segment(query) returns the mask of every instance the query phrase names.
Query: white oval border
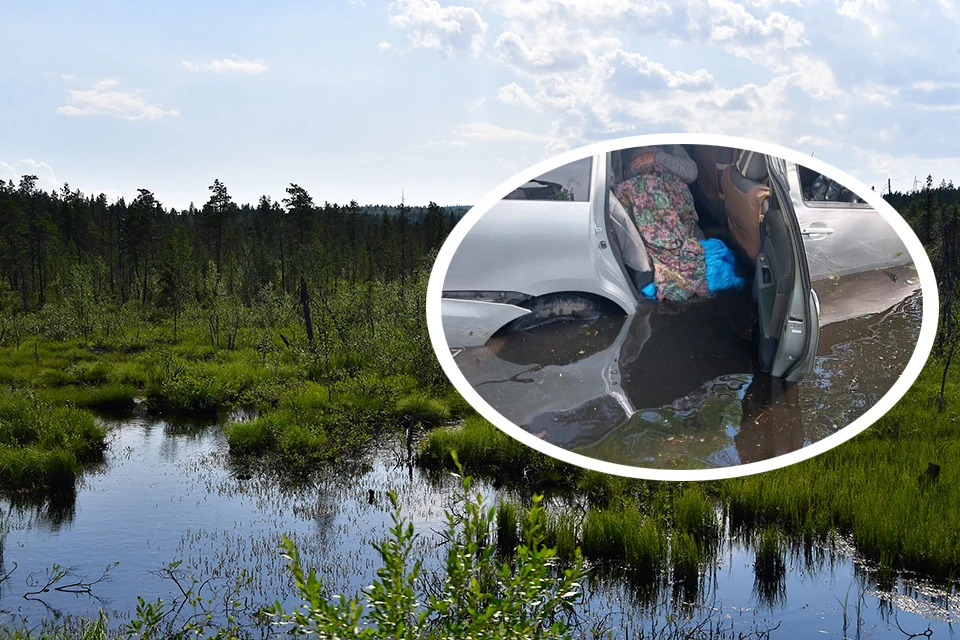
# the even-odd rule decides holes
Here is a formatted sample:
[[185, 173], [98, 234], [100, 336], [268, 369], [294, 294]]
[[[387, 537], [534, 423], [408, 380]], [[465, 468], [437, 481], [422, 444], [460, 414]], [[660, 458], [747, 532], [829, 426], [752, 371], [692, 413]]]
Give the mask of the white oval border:
[[[503, 182], [476, 203], [454, 228], [439, 251], [429, 279], [426, 301], [428, 329], [432, 344], [443, 370], [462, 397], [485, 418], [511, 437], [547, 455], [571, 464], [609, 474], [653, 480], [698, 481], [733, 478], [769, 471], [812, 458], [858, 435], [883, 416], [898, 402], [917, 379], [933, 347], [938, 322], [939, 300], [936, 280], [932, 265], [919, 239], [902, 216], [877, 193], [853, 177], [820, 160], [774, 144], [735, 137], [711, 134], [671, 133], [627, 137], [587, 145], [544, 160]], [[517, 186], [560, 166], [585, 157], [620, 149], [664, 144], [702, 144], [750, 150], [779, 157], [810, 168], [837, 180], [861, 197], [885, 218], [903, 240], [917, 270], [922, 290], [922, 313], [921, 328], [915, 349], [901, 376], [879, 401], [858, 418], [832, 435], [793, 452], [758, 462], [703, 470], [665, 470], [611, 463], [579, 454], [546, 442], [509, 421], [483, 400], [466, 379], [455, 362], [442, 330], [441, 303], [443, 282], [451, 260], [460, 243], [479, 218]]]

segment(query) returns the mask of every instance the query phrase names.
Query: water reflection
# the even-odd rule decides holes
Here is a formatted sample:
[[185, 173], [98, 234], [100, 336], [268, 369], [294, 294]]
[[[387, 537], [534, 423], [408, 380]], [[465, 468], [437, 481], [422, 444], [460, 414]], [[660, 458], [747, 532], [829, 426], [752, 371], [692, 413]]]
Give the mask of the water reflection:
[[[901, 302], [895, 304], [887, 290], [875, 303], [893, 305], [865, 316], [850, 318], [848, 310], [825, 310], [824, 315], [837, 321], [822, 327], [814, 372], [798, 385], [788, 385], [759, 371], [751, 329], [754, 319], [748, 292], [731, 292], [711, 299], [680, 305], [645, 303], [631, 317], [603, 317], [595, 321], [567, 322], [493, 337], [485, 346], [461, 350], [454, 359], [477, 392], [504, 417], [548, 442], [594, 458], [627, 465], [664, 468], [711, 468], [755, 462], [789, 453], [838, 431], [874, 405], [900, 376], [916, 345], [922, 311], [920, 295], [904, 285], [896, 291]], [[830, 281], [826, 299], [847, 300], [844, 281]], [[862, 278], [858, 275], [850, 283], [860, 287]]]
[[[390, 442], [366, 458], [330, 465], [309, 476], [291, 477], [280, 470], [229, 456], [221, 428], [182, 429], [166, 420], [134, 418], [115, 423], [102, 472], [84, 479], [77, 491], [71, 517], [60, 521], [60, 527], [38, 526], [36, 512], [12, 510], [4, 518], [11, 524], [0, 571], [17, 569], [0, 587], [0, 613], [3, 620], [26, 620], [31, 628], [46, 616], [93, 615], [104, 608], [117, 626], [136, 608], [136, 595], [172, 603], [179, 596], [174, 586], [156, 572], [177, 559], [221, 594], [245, 574], [253, 579], [242, 588], [246, 611], [240, 620], [256, 638], [258, 626], [247, 614], [278, 598], [291, 604], [292, 585], [276, 546], [284, 533], [298, 543], [305, 565], [319, 569], [329, 593], [354, 592], [366, 586], [381, 560], [372, 545], [383, 540], [391, 523], [387, 491], [395, 491], [418, 532], [414, 553], [429, 576], [444, 566], [443, 509], [454, 505], [455, 480], [447, 474], [431, 475], [402, 466], [404, 443]], [[600, 620], [613, 630], [613, 637], [637, 637], [638, 630], [657, 629], [657, 637], [704, 623], [731, 629], [723, 637], [750, 637], [751, 632], [778, 627], [786, 637], [810, 637], [820, 631], [841, 632], [848, 593], [850, 613], [856, 602], [865, 602], [863, 628], [897, 632], [891, 618], [908, 629], [922, 631], [929, 623], [949, 634], [948, 624], [956, 621], [957, 596], [953, 588], [929, 584], [919, 578], [871, 569], [840, 541], [791, 539], [780, 531], [771, 564], [764, 565], [755, 525], [718, 510], [717, 532], [676, 537], [651, 559], [649, 570], [623, 571], [622, 560], [593, 563], [585, 585], [588, 598], [581, 609], [584, 620]], [[54, 563], [75, 568], [78, 578], [95, 580], [107, 565], [117, 561], [109, 582], [97, 583], [90, 595], [50, 592], [43, 603], [23, 598], [29, 576], [41, 576]], [[579, 518], [583, 511], [582, 497], [551, 496], [548, 512]], [[499, 497], [518, 499], [516, 492], [494, 492], [485, 481], [474, 485], [491, 503]], [[727, 394], [737, 397], [736, 380], [726, 380]]]

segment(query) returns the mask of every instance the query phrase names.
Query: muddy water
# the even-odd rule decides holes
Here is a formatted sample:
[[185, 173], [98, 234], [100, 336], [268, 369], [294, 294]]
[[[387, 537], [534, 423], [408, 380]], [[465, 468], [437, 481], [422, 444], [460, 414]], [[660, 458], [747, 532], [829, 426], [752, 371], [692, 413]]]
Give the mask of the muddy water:
[[[206, 584], [204, 596], [220, 597], [239, 580], [240, 619], [254, 638], [270, 631], [257, 627], [249, 616], [260, 604], [290, 599], [291, 586], [275, 546], [286, 533], [301, 547], [305, 564], [316, 567], [331, 593], [353, 592], [368, 584], [380, 562], [370, 545], [384, 537], [390, 521], [384, 492], [393, 489], [420, 534], [415, 551], [429, 573], [439, 566], [443, 509], [453, 504], [454, 487], [447, 475], [436, 480], [402, 464], [402, 445], [388, 446], [360, 462], [334, 466], [312, 478], [293, 480], [231, 463], [220, 427], [161, 422], [141, 417], [116, 422], [104, 465], [85, 476], [73, 500], [59, 508], [4, 508], [8, 530], [4, 545], [3, 570], [10, 573], [2, 583], [0, 606], [6, 620], [26, 620], [29, 625], [64, 615], [95, 615], [100, 608], [110, 613], [117, 626], [137, 604], [136, 595], [171, 602], [179, 595], [175, 584], [156, 573], [173, 561]], [[750, 542], [727, 536], [691, 580], [642, 585], [597, 567], [585, 586], [588, 599], [582, 608], [584, 635], [593, 623], [614, 631], [614, 637], [635, 637], [640, 630], [668, 630], [679, 625], [729, 629], [746, 635], [777, 628], [772, 637], [898, 637], [898, 626], [914, 634], [931, 628], [935, 637], [948, 637], [957, 618], [957, 597], [915, 577], [881, 581], [839, 540], [828, 549], [798, 549], [784, 554], [784, 572], [776, 578], [757, 579]], [[71, 581], [93, 582], [113, 562], [106, 581], [91, 585], [89, 595], [57, 591], [28, 595], [54, 563], [71, 569]], [[494, 501], [500, 495], [523, 499], [515, 494], [498, 494], [482, 482], [478, 489]]]
[[786, 454], [830, 435], [851, 423], [879, 400], [897, 380], [915, 349], [923, 310], [915, 275], [906, 267], [895, 273], [879, 272], [817, 283], [823, 321], [814, 372], [798, 385], [785, 385], [758, 370], [752, 333], [749, 295], [730, 294], [677, 307], [645, 303], [631, 318], [605, 317], [593, 322], [567, 322], [496, 337], [483, 347], [462, 350], [455, 361], [480, 395], [506, 418], [553, 444], [605, 461], [654, 468], [709, 468], [753, 462]]

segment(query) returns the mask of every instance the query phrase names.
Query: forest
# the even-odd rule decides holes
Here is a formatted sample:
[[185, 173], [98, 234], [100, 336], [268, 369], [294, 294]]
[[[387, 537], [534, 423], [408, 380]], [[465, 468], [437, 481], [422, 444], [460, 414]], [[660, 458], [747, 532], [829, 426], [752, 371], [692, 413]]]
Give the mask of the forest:
[[[280, 442], [279, 433], [290, 431], [283, 448], [300, 459], [359, 446], [368, 430], [390, 421], [387, 414], [446, 415], [445, 405], [426, 394], [447, 394], [447, 384], [430, 346], [422, 307], [431, 257], [467, 207], [423, 207], [316, 203], [307, 191], [293, 183], [279, 202], [264, 195], [255, 206], [235, 204], [225, 185], [216, 179], [202, 208], [165, 209], [152, 192], [142, 188], [132, 202], [85, 195], [66, 186], [51, 194], [36, 188], [36, 176], [24, 176], [19, 183], [0, 182], [0, 346], [4, 351], [0, 380], [10, 391], [28, 390], [32, 400], [5, 395], [7, 418], [23, 421], [47, 401], [60, 410], [129, 408], [141, 396], [151, 410], [210, 414], [235, 405], [280, 408], [275, 417], [237, 426], [232, 441], [238, 451], [254, 451]], [[72, 478], [98, 447], [88, 441], [98, 430], [90, 426], [83, 437], [65, 437], [87, 422], [64, 418], [62, 425], [24, 439], [8, 435], [9, 446], [0, 452], [9, 462], [0, 466], [0, 483], [20, 489], [57, 488], [47, 475]], [[327, 427], [317, 429], [315, 417], [293, 419], [287, 410], [295, 397], [300, 406], [311, 397], [326, 404]], [[356, 438], [326, 438], [336, 422], [362, 431]], [[287, 417], [305, 428], [267, 430], [265, 421]], [[65, 452], [62, 442], [85, 443]]]

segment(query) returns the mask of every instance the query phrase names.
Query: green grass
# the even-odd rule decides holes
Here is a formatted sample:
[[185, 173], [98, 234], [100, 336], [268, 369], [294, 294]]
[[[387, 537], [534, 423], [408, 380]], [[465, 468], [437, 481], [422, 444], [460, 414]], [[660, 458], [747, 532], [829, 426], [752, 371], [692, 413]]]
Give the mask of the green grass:
[[409, 392], [411, 379], [399, 376], [379, 377], [368, 373], [334, 382], [329, 386], [311, 381], [289, 389], [279, 398], [275, 407], [267, 408], [255, 421], [228, 425], [227, 434], [231, 451], [238, 454], [267, 456], [285, 464], [301, 468], [355, 453], [374, 442], [378, 434], [392, 430], [398, 432], [401, 426], [415, 424], [436, 424], [450, 415], [443, 402], [423, 392]]
[[556, 548], [558, 557], [569, 560], [575, 557], [575, 552], [579, 547], [577, 519], [574, 514], [566, 510], [556, 510], [546, 512], [544, 525], [545, 543], [549, 546]]
[[451, 451], [456, 451], [462, 465], [470, 471], [518, 482], [530, 477], [543, 485], [559, 485], [567, 481], [562, 474], [580, 475], [581, 470], [543, 455], [507, 435], [477, 414], [467, 416], [462, 423], [429, 431], [419, 455], [420, 464], [429, 469], [452, 469]]
[[520, 529], [518, 515], [518, 508], [513, 502], [507, 501], [502, 501], [498, 503], [496, 513], [496, 528], [497, 532], [496, 539], [498, 552], [504, 556], [512, 556], [520, 542], [519, 533]]
[[721, 528], [717, 512], [717, 504], [715, 499], [707, 494], [702, 485], [690, 483], [685, 485], [682, 490], [675, 494], [672, 512], [675, 528], [690, 534], [701, 543], [714, 543], [720, 540]]
[[272, 445], [274, 437], [270, 418], [259, 418], [251, 421], [230, 424], [226, 429], [226, 434], [231, 451], [241, 454], [254, 454], [266, 452]]
[[443, 401], [432, 397], [422, 392], [414, 392], [403, 397], [396, 403], [396, 415], [401, 421], [412, 423], [419, 423], [426, 426], [436, 425], [450, 418], [450, 411]]
[[757, 533], [753, 544], [755, 551], [755, 573], [758, 579], [769, 582], [779, 580], [785, 575], [786, 569], [785, 557], [786, 553], [786, 546], [781, 534], [774, 526], [768, 526]]
[[43, 393], [43, 397], [51, 402], [59, 404], [71, 404], [77, 406], [105, 412], [121, 412], [128, 411], [134, 408], [138, 390], [130, 384], [110, 382], [102, 386], [67, 386], [55, 389], [51, 389]]
[[781, 533], [774, 527], [768, 526], [757, 533], [753, 544], [755, 552], [754, 571], [755, 578], [754, 590], [761, 602], [772, 606], [780, 602], [785, 598], [786, 590], [785, 579], [787, 570], [785, 561], [787, 549]]
[[662, 571], [666, 563], [669, 534], [661, 519], [643, 514], [635, 504], [626, 504], [619, 508], [589, 509], [584, 519], [580, 546], [585, 558], [613, 564], [650, 575], [656, 574]]
[[[366, 359], [358, 352], [334, 353], [328, 368], [324, 352], [296, 342], [290, 347], [281, 344], [278, 333], [297, 337], [297, 327], [241, 333], [235, 349], [214, 348], [202, 326], [183, 322], [177, 343], [172, 343], [169, 329], [147, 322], [121, 336], [55, 341], [31, 336], [16, 346], [0, 346], [0, 391], [27, 391], [56, 405], [92, 409], [103, 412], [130, 412], [140, 397], [149, 412], [211, 418], [235, 407], [255, 407], [260, 417], [253, 426], [231, 425], [227, 431], [232, 452], [247, 455], [267, 456], [295, 466], [304, 466], [354, 453], [375, 441], [377, 434], [409, 425], [433, 427], [451, 418], [446, 398], [458, 398], [446, 388], [426, 390], [418, 378], [396, 369], [397, 353], [389, 363]], [[10, 458], [10, 469], [19, 469], [18, 459]], [[275, 342], [271, 348], [263, 348], [264, 340]], [[21, 458], [36, 458], [25, 453]]]
[[675, 589], [689, 601], [694, 600], [699, 587], [701, 571], [704, 566], [707, 557], [702, 546], [690, 532], [680, 532], [671, 539], [670, 561]]
[[35, 490], [62, 491], [72, 489], [81, 464], [100, 459], [104, 450], [106, 431], [88, 411], [69, 406], [57, 405], [32, 395], [0, 396], [0, 486], [9, 490]]

